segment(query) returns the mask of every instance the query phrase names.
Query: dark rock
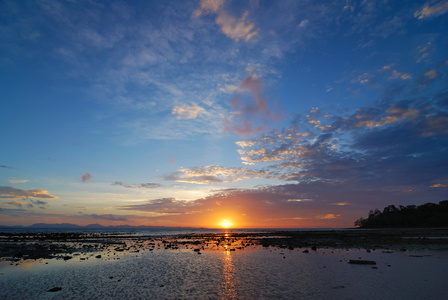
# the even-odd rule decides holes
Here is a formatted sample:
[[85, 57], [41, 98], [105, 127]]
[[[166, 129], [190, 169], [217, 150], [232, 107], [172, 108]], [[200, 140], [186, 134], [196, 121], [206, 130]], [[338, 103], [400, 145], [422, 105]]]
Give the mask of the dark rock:
[[370, 265], [376, 265], [376, 262], [375, 261], [367, 260], [349, 260], [350, 265], [351, 264], [355, 264]]
[[57, 292], [62, 290], [62, 288], [60, 287], [54, 287], [49, 290], [46, 292]]

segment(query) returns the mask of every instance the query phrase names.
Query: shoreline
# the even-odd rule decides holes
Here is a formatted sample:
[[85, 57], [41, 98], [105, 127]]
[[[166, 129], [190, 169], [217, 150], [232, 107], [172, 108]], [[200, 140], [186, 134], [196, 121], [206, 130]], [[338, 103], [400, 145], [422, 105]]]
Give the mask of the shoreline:
[[301, 231], [274, 231], [255, 233], [244, 233], [236, 232], [201, 234], [186, 234], [170, 236], [138, 236], [118, 234], [92, 233], [0, 233], [0, 261], [7, 261], [16, 262], [28, 259], [49, 259], [53, 258], [68, 260], [73, 258], [86, 259], [103, 255], [116, 255], [158, 250], [177, 250], [188, 249], [199, 254], [203, 251], [241, 251], [251, 249], [269, 248], [286, 249], [292, 250], [301, 248], [314, 250], [321, 249], [383, 249], [404, 251], [409, 250], [448, 250], [448, 228], [394, 228], [392, 229], [346, 229]]

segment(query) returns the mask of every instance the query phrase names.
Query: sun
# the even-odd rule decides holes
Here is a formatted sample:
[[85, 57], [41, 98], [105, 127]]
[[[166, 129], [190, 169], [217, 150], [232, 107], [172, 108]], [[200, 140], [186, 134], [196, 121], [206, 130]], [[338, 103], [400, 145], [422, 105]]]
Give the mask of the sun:
[[225, 219], [219, 224], [223, 227], [226, 228], [232, 227], [230, 226], [234, 225], [229, 221]]

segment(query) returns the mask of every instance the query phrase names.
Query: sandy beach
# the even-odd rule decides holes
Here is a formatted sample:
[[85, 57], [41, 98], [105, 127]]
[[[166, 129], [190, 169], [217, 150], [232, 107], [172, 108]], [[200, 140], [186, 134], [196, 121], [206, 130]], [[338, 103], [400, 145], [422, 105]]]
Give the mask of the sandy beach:
[[313, 231], [281, 231], [258, 233], [195, 234], [162, 237], [63, 233], [55, 234], [0, 234], [0, 299], [205, 299], [443, 299], [448, 290], [444, 274], [448, 266], [448, 242], [446, 229], [395, 229], [391, 230], [335, 230]]

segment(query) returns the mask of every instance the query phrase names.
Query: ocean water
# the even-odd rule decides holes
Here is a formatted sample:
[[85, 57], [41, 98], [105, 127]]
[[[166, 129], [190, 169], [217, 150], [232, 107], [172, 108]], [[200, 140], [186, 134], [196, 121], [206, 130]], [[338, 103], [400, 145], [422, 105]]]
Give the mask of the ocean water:
[[[203, 234], [226, 233], [258, 233], [274, 231], [327, 231], [336, 230], [333, 228], [284, 228], [286, 229], [278, 228], [246, 228], [242, 229], [234, 228], [230, 229], [214, 228], [175, 228], [177, 227], [169, 228], [137, 228], [139, 227], [131, 228], [38, 228], [20, 227], [18, 228], [10, 227], [0, 228], [0, 232], [11, 233], [72, 233], [95, 234], [117, 234], [125, 236], [169, 236], [191, 234]], [[345, 229], [349, 231], [353, 229]], [[336, 229], [339, 230], [346, 230], [344, 229]]]
[[[448, 269], [448, 251], [413, 251], [385, 253], [379, 250], [369, 252], [359, 249], [320, 249], [303, 253], [304, 248], [293, 250], [255, 246], [244, 250], [230, 251], [203, 251], [199, 254], [191, 249], [167, 250], [163, 249], [112, 256], [103, 255], [100, 259], [91, 258], [84, 260], [74, 258], [68, 261], [52, 259], [47, 260], [25, 261], [17, 265], [6, 262], [0, 262], [0, 299], [445, 299], [448, 294], [448, 281], [445, 274]], [[376, 265], [355, 265], [347, 263], [351, 259], [363, 259], [376, 261]], [[60, 291], [48, 292], [52, 287], [62, 287]]]

